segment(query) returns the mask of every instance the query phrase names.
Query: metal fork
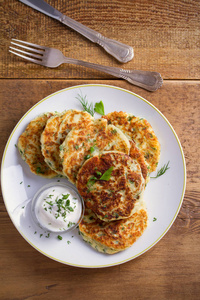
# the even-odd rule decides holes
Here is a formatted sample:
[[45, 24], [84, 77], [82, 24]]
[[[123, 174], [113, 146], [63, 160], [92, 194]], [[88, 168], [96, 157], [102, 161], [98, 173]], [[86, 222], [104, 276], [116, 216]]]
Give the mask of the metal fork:
[[149, 91], [155, 91], [162, 86], [163, 81], [161, 75], [157, 72], [144, 71], [136, 70], [126, 70], [121, 68], [113, 67], [109, 67], [97, 64], [75, 59], [69, 58], [64, 56], [60, 50], [39, 45], [15, 39], [12, 39], [11, 43], [19, 48], [14, 47], [10, 46], [10, 52], [27, 60], [40, 65], [52, 68], [56, 68], [63, 63], [67, 63], [79, 65], [84, 66], [88, 68], [95, 69], [114, 76], [119, 78], [123, 78], [132, 84], [143, 88]]

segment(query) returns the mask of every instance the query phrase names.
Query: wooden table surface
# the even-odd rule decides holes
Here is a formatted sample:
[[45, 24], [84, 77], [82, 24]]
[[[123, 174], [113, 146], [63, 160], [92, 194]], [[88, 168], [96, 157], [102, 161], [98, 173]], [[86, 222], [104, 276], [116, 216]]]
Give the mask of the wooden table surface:
[[[36, 11], [16, 0], [0, 1], [1, 22], [0, 29], [0, 102], [1, 111], [0, 128], [1, 132], [0, 153], [2, 158], [5, 145], [14, 127], [27, 110], [44, 97], [58, 90], [75, 85], [91, 83], [101, 83], [125, 88], [145, 98], [159, 109], [173, 126], [181, 142], [185, 156], [187, 168], [187, 185], [182, 207], [173, 225], [166, 235], [148, 252], [136, 259], [121, 265], [99, 269], [89, 269], [67, 266], [43, 256], [28, 244], [18, 232], [10, 220], [1, 195], [0, 206], [0, 299], [92, 299], [200, 299], [200, 184], [199, 180], [200, 130], [199, 118], [200, 114], [200, 0], [134, 0], [100, 0], [62, 0], [58, 1], [48, 0], [47, 2], [65, 14], [108, 37], [133, 46], [135, 55], [133, 60], [123, 65], [118, 62], [101, 48], [60, 23]], [[16, 57], [7, 51], [12, 37], [60, 49], [67, 56], [110, 66], [118, 66], [131, 69], [149, 70], [160, 72], [164, 80], [162, 88], [152, 93], [123, 81], [96, 71], [73, 65], [63, 65], [53, 70], [33, 64]]]

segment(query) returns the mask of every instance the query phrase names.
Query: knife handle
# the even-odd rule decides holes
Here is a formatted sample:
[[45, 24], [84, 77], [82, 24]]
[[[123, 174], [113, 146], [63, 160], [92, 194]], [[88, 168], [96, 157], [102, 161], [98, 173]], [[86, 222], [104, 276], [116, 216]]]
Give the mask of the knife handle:
[[72, 19], [65, 15], [62, 15], [60, 21], [64, 24], [78, 32], [93, 42], [99, 44], [102, 48], [103, 46], [104, 50], [121, 62], [125, 63], [131, 60], [134, 56], [133, 49], [132, 47], [114, 40], [105, 37], [96, 31], [91, 29], [80, 23]]

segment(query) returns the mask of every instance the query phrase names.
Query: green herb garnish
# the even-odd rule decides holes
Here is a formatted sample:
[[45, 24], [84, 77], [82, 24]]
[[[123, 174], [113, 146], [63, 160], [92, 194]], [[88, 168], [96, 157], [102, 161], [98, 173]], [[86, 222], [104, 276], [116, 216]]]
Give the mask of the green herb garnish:
[[51, 206], [53, 206], [53, 202], [51, 201], [47, 201], [45, 202]]
[[76, 98], [81, 104], [84, 110], [85, 111], [92, 115], [93, 117], [95, 112], [101, 114], [101, 115], [105, 115], [104, 109], [104, 105], [102, 101], [98, 102], [95, 103], [95, 107], [92, 102], [90, 103], [88, 102], [86, 94], [85, 96], [78, 94], [78, 96]]
[[153, 220], [153, 222], [157, 221], [157, 218], [154, 217]]
[[158, 169], [156, 176], [152, 177], [149, 178], [157, 178], [163, 175], [169, 168], [169, 160], [168, 163], [163, 166], [159, 171]]
[[130, 121], [134, 118], [136, 117], [134, 116], [129, 116], [128, 119], [128, 121]]
[[87, 186], [91, 186], [99, 179], [97, 177], [93, 176], [91, 176], [88, 181], [87, 184]]
[[57, 238], [60, 240], [62, 240], [62, 236], [58, 235]]
[[90, 158], [91, 157], [88, 153], [88, 155], [85, 155], [84, 158], [86, 160]]
[[107, 170], [105, 171], [103, 175], [102, 174], [101, 172], [97, 171], [96, 172], [97, 175], [102, 177], [98, 178], [95, 176], [91, 176], [88, 181], [87, 184], [87, 186], [91, 187], [96, 181], [101, 180], [108, 181], [110, 179], [111, 175], [112, 172], [114, 167], [113, 166], [111, 167]]
[[36, 169], [36, 173], [42, 173], [41, 167], [37, 167]]
[[82, 95], [78, 94], [79, 95], [75, 98], [81, 103], [84, 110], [85, 111], [92, 115], [93, 117], [94, 115], [94, 110], [93, 103], [90, 103], [89, 105], [87, 98], [86, 100], [86, 95], [83, 97]]
[[65, 206], [69, 206], [70, 205], [70, 201], [69, 198], [66, 202]]
[[96, 173], [98, 176], [102, 176], [102, 173], [100, 171], [96, 171]]
[[98, 103], [99, 102], [95, 103], [94, 111], [102, 115], [105, 115], [104, 109], [104, 105], [102, 101], [101, 101]]
[[[51, 201], [46, 201], [48, 200], [44, 199], [45, 201], [44, 208], [45, 211], [49, 210], [51, 214], [52, 207], [55, 205], [57, 206], [57, 211], [56, 209], [57, 214], [55, 214], [55, 218], [57, 219], [60, 217], [62, 217], [65, 222], [66, 216], [67, 218], [67, 213], [73, 212], [76, 207], [76, 205], [75, 205], [72, 207], [70, 203], [70, 199], [68, 199], [70, 195], [71, 194], [62, 194], [62, 197], [60, 198], [57, 197], [54, 201], [50, 200]], [[50, 207], [46, 207], [46, 204], [48, 204], [49, 206]], [[49, 196], [53, 196], [54, 195], [50, 195], [46, 198], [49, 198]], [[74, 202], [73, 204], [75, 204]]]
[[69, 228], [75, 225], [75, 223], [70, 221], [69, 220], [68, 227]]
[[100, 178], [100, 180], [103, 180], [108, 181], [110, 179], [111, 175], [112, 172], [114, 167], [112, 166], [106, 171], [105, 172]]
[[114, 128], [111, 132], [112, 134], [116, 134], [117, 132], [116, 128], [115, 130]]
[[93, 153], [95, 151], [95, 147], [93, 146], [91, 146], [90, 149], [90, 153]]
[[62, 194], [62, 199], [68, 199], [70, 195], [71, 194], [65, 194], [67, 195]]

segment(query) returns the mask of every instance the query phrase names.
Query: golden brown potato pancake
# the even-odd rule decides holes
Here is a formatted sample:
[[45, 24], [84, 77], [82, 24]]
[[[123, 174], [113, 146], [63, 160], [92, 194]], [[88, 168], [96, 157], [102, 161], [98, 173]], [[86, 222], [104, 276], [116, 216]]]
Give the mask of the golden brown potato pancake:
[[130, 145], [129, 141], [122, 131], [113, 125], [108, 125], [107, 120], [103, 119], [96, 119], [95, 121], [82, 128], [76, 127], [70, 131], [61, 147], [60, 154], [63, 166], [63, 173], [72, 183], [76, 183], [77, 174], [80, 168], [85, 161], [89, 158], [95, 155], [104, 151], [119, 151], [128, 154], [130, 149]]
[[88, 113], [83, 111], [75, 110], [69, 110], [62, 113], [57, 114], [49, 119], [43, 132], [41, 136], [42, 152], [46, 162], [53, 170], [59, 174], [63, 175], [62, 168], [63, 170], [62, 163], [60, 157], [60, 147], [69, 132], [76, 126], [80, 128], [87, 126], [94, 118]]
[[142, 194], [144, 190], [145, 183], [139, 163], [135, 160], [131, 159], [129, 155], [119, 152], [109, 151], [99, 155], [97, 155], [89, 159], [84, 163], [77, 176], [77, 188], [80, 194], [83, 198], [87, 207], [91, 209], [97, 216], [100, 219], [107, 222], [115, 220], [127, 218], [129, 217], [140, 208], [142, 200]]
[[52, 170], [46, 163], [42, 154], [41, 149], [40, 137], [48, 120], [53, 114], [51, 113], [47, 113], [41, 115], [37, 117], [29, 123], [24, 132], [19, 137], [17, 146], [20, 154], [23, 160], [29, 165], [31, 172], [37, 175], [39, 175], [43, 177], [50, 178], [54, 177], [58, 174]]
[[148, 121], [143, 118], [137, 117], [122, 111], [118, 112], [114, 111], [102, 117], [107, 119], [109, 124], [112, 124], [121, 129], [122, 131], [129, 139], [133, 140], [140, 151], [144, 156], [148, 167], [149, 173], [155, 171], [160, 157], [160, 144], [154, 132], [152, 127]]
[[99, 220], [96, 216], [90, 209], [86, 208], [85, 213], [83, 219], [79, 225], [79, 229], [80, 233], [84, 240], [90, 244], [94, 249], [100, 252], [109, 254], [113, 254], [126, 249], [133, 245], [136, 241], [144, 232], [147, 226], [148, 220], [148, 216], [145, 206], [131, 216], [130, 218], [116, 221], [106, 222]]

